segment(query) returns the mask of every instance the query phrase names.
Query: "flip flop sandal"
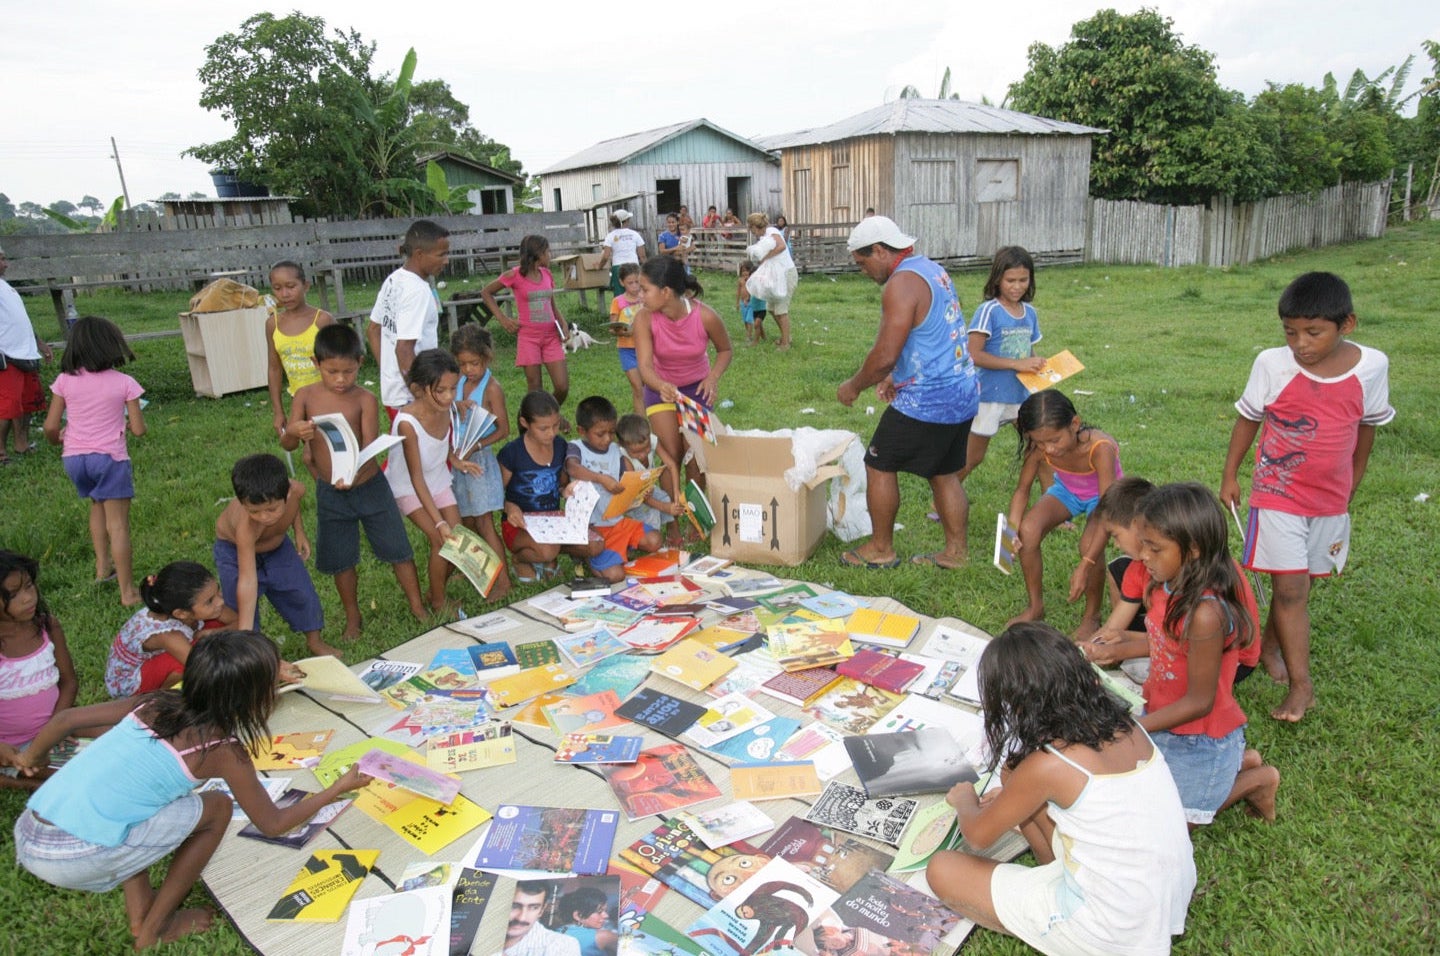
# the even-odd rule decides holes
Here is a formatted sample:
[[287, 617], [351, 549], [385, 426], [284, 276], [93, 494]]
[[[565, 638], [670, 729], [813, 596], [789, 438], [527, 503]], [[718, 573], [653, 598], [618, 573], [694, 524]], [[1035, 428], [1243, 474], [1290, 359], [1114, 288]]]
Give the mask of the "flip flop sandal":
[[880, 570], [893, 569], [899, 567], [902, 560], [897, 556], [888, 561], [871, 561], [866, 559], [858, 553], [858, 549], [852, 549], [843, 553], [839, 559], [841, 564], [850, 567], [872, 570]]
[[955, 566], [943, 564], [938, 560], [940, 552], [914, 555], [910, 560], [911, 564], [919, 566], [929, 566], [938, 568], [944, 570], [954, 570], [959, 566]]

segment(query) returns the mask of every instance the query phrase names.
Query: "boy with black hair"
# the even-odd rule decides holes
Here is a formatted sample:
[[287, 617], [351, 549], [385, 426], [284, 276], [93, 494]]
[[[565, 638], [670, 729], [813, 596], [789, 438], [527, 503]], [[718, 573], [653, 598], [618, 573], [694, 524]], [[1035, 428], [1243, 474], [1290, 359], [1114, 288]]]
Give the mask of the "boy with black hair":
[[659, 530], [645, 526], [635, 519], [624, 516], [606, 519], [605, 513], [613, 496], [623, 489], [619, 477], [630, 468], [621, 448], [615, 441], [617, 412], [613, 404], [602, 396], [592, 396], [580, 401], [576, 411], [576, 424], [580, 437], [568, 443], [566, 458], [567, 473], [571, 481], [589, 481], [597, 485], [602, 493], [592, 510], [590, 527], [604, 539], [604, 550], [589, 560], [591, 573], [613, 583], [624, 579], [624, 565], [632, 548], [653, 552], [661, 548], [662, 540]]
[[[680, 486], [680, 466], [653, 437], [648, 418], [642, 414], [626, 414], [617, 421], [615, 431], [615, 442], [620, 445], [629, 470], [646, 470], [658, 466], [666, 469], [660, 486], [653, 488], [642, 501], [636, 503], [625, 513], [649, 527], [662, 529], [684, 514], [684, 507], [678, 503], [678, 490]], [[679, 544], [680, 536], [676, 528], [674, 543]]]
[[379, 404], [372, 393], [356, 384], [363, 352], [359, 336], [352, 328], [339, 324], [322, 327], [315, 336], [313, 359], [320, 380], [298, 389], [292, 401], [290, 416], [281, 433], [280, 444], [289, 452], [305, 443], [316, 466], [317, 526], [316, 569], [333, 577], [346, 616], [342, 641], [360, 636], [362, 622], [358, 599], [357, 567], [360, 559], [359, 533], [362, 526], [375, 557], [391, 566], [413, 616], [426, 621], [429, 614], [422, 600], [412, 550], [397, 503], [374, 458], [363, 464], [350, 484], [329, 482], [332, 473], [330, 448], [312, 421], [317, 415], [343, 414], [362, 449], [379, 437]]
[[1358, 324], [1349, 287], [1340, 277], [1328, 272], [1310, 272], [1297, 277], [1282, 293], [1278, 307], [1287, 346], [1264, 351], [1255, 359], [1245, 391], [1235, 406], [1239, 413], [1224, 464], [1220, 498], [1233, 509], [1240, 502], [1239, 465], [1258, 436], [1243, 559], [1244, 568], [1272, 575], [1272, 598], [1262, 640], [1261, 658], [1273, 679], [1290, 687], [1272, 718], [1298, 723], [1315, 700], [1309, 669], [1309, 596], [1312, 579], [1340, 573], [1345, 563], [1350, 539], [1349, 505], [1363, 477], [1373, 445], [1376, 426], [1390, 422], [1396, 414], [1388, 399], [1388, 358], [1381, 352], [1346, 340]]
[[368, 345], [380, 368], [380, 397], [392, 420], [396, 411], [413, 400], [406, 383], [410, 366], [418, 352], [438, 347], [438, 297], [429, 282], [447, 266], [449, 251], [449, 230], [429, 220], [416, 220], [407, 231], [399, 251], [406, 257], [403, 265], [388, 276], [379, 291], [366, 331]]
[[[299, 510], [305, 486], [290, 478], [284, 462], [270, 454], [255, 454], [240, 458], [231, 471], [234, 496], [217, 520], [213, 555], [226, 605], [236, 609], [238, 626], [259, 630], [259, 600], [263, 595], [293, 630], [304, 634], [311, 655], [340, 654], [321, 639], [324, 611], [304, 563], [311, 551]], [[286, 532], [293, 527], [295, 536], [293, 544]]]

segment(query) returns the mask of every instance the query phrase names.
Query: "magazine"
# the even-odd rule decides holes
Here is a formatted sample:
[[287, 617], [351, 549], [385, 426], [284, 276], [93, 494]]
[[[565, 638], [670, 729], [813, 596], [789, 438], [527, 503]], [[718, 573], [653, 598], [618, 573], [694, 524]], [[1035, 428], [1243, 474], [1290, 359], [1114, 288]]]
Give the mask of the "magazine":
[[586, 544], [589, 539], [589, 519], [594, 506], [599, 499], [599, 490], [590, 482], [578, 481], [571, 484], [572, 492], [563, 499], [563, 511], [528, 513], [523, 515], [526, 530], [538, 544]]
[[460, 406], [452, 404], [450, 412], [451, 426], [450, 438], [452, 450], [456, 457], [462, 460], [469, 458], [483, 440], [496, 430], [497, 417], [478, 402], [471, 406], [468, 415], [461, 411]]
[[761, 848], [761, 853], [786, 859], [816, 879], [838, 892], [845, 892], [871, 869], [885, 869], [891, 865], [893, 857], [866, 842], [798, 817], [792, 816], [783, 823]]
[[845, 743], [866, 796], [872, 799], [926, 793], [946, 793], [959, 782], [978, 782], [979, 776], [950, 732], [940, 725], [917, 730], [847, 737]]
[[[303, 847], [322, 831], [343, 811], [352, 803], [353, 799], [340, 799], [324, 805], [307, 821], [280, 835], [270, 836], [264, 833], [254, 823], [249, 823], [238, 831], [238, 835], [276, 845], [298, 849]], [[275, 801], [276, 808], [282, 808], [292, 806], [312, 794], [298, 789], [289, 789]]]
[[670, 819], [618, 854], [622, 862], [658, 879], [693, 902], [708, 908], [738, 887], [767, 860], [767, 856], [745, 841], [739, 841], [711, 850], [678, 819]]
[[1002, 512], [997, 515], [997, 524], [992, 562], [994, 566], [1004, 574], [1009, 575], [1013, 572], [1013, 567], [1018, 549], [1017, 540], [1017, 532], [1010, 525], [1006, 515]]

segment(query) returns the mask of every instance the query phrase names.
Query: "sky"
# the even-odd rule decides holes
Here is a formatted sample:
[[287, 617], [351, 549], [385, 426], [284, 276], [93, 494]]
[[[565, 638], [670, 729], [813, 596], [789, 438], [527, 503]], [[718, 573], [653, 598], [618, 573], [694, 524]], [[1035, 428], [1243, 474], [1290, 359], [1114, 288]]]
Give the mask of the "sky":
[[[663, 5], [559, 1], [531, 6], [480, 2], [413, 6], [375, 0], [296, 0], [270, 9], [279, 17], [297, 9], [377, 43], [376, 69], [394, 72], [411, 46], [418, 52], [417, 79], [442, 78], [470, 109], [474, 127], [505, 144], [532, 174], [603, 139], [701, 117], [742, 136], [768, 135], [830, 123], [894, 99], [906, 83], [934, 96], [946, 66], [952, 68], [952, 90], [967, 100], [1001, 102], [1009, 84], [1024, 76], [1030, 44], [1062, 45], [1073, 23], [1100, 9], [1068, 0], [1031, 0], [1022, 7], [929, 0], [882, 4], [867, 0], [790, 0], [777, 4], [683, 0]], [[183, 148], [230, 135], [224, 119], [198, 106], [204, 47], [266, 7], [255, 0], [144, 0], [132, 4], [103, 0], [0, 0], [5, 43], [0, 61], [0, 191], [18, 204], [97, 196], [108, 205], [121, 189], [109, 138], [115, 139], [132, 203], [153, 199], [166, 192], [214, 194], [204, 163], [178, 157]], [[1371, 77], [1415, 54], [1408, 93], [1430, 72], [1420, 41], [1440, 38], [1440, 5], [1430, 0], [1399, 0], [1379, 10], [1351, 0], [1150, 0], [1186, 42], [1214, 53], [1219, 83], [1252, 97], [1270, 82], [1318, 85], [1329, 71], [1343, 84], [1357, 67]], [[1122, 13], [1135, 12], [1141, 4], [1114, 3]]]

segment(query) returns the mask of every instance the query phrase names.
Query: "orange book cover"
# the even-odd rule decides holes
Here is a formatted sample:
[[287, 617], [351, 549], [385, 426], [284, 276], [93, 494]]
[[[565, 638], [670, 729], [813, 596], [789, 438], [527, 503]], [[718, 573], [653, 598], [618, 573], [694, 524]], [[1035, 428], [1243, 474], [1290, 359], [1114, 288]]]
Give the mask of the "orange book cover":
[[1017, 377], [1032, 394], [1051, 387], [1083, 370], [1084, 366], [1068, 349], [1047, 358], [1045, 366], [1038, 373], [1017, 372]]

